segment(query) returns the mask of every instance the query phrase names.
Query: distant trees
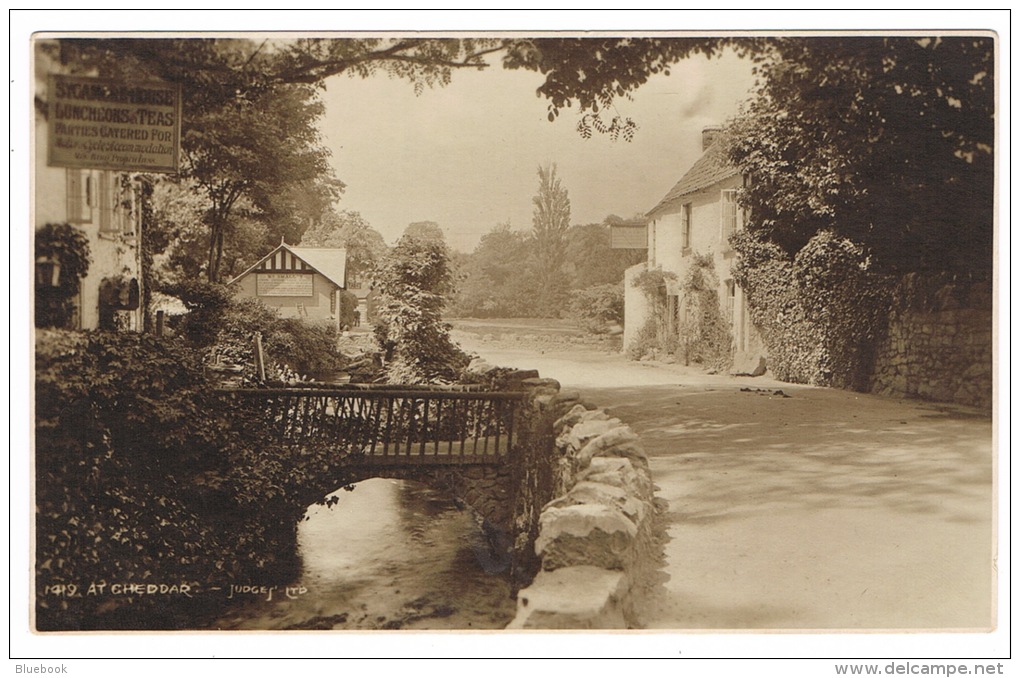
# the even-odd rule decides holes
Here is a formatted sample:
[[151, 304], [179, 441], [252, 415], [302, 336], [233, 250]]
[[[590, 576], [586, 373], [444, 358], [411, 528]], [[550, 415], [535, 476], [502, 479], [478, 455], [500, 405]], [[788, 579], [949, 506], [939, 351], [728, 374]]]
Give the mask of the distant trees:
[[[645, 250], [610, 249], [610, 222], [621, 220], [611, 215], [604, 223], [571, 226], [565, 233], [563, 255], [558, 267], [562, 305], [544, 312], [536, 301], [539, 297], [539, 278], [531, 273], [537, 265], [537, 240], [526, 231], [512, 229], [509, 223], [499, 224], [483, 237], [474, 251], [465, 257], [461, 267], [461, 277], [450, 309], [455, 315], [469, 317], [582, 317], [577, 307], [581, 299], [596, 299], [599, 307], [597, 324], [604, 330], [606, 318], [615, 318], [614, 311], [603, 312], [617, 306], [616, 293], [608, 289], [622, 282], [625, 269], [645, 259]], [[576, 294], [590, 289], [590, 294]], [[586, 320], [583, 325], [594, 326]]]
[[377, 231], [356, 211], [328, 212], [319, 222], [307, 229], [301, 238], [300, 245], [306, 247], [346, 248], [348, 286], [353, 289], [367, 286], [370, 272], [386, 256], [387, 248], [383, 236]]
[[598, 285], [622, 282], [626, 269], [645, 260], [648, 252], [642, 249], [613, 249], [610, 230], [613, 225], [623, 223], [623, 219], [615, 215], [609, 215], [603, 222], [571, 226], [566, 236], [566, 252], [564, 260], [564, 270], [567, 276], [570, 290], [579, 290]]
[[456, 315], [480, 317], [516, 317], [527, 316], [534, 313], [534, 280], [523, 272], [530, 257], [529, 241], [524, 231], [514, 230], [508, 222], [503, 222], [483, 236], [473, 252], [464, 258], [456, 293], [452, 305], [452, 310]]
[[427, 240], [431, 240], [445, 244], [445, 235], [439, 224], [433, 221], [422, 221], [409, 224], [402, 235]]
[[531, 265], [536, 284], [535, 303], [536, 314], [540, 316], [555, 317], [559, 315], [565, 298], [566, 288], [562, 267], [566, 248], [566, 233], [570, 226], [570, 202], [568, 194], [557, 174], [556, 164], [538, 168], [539, 185], [537, 194], [533, 198]]

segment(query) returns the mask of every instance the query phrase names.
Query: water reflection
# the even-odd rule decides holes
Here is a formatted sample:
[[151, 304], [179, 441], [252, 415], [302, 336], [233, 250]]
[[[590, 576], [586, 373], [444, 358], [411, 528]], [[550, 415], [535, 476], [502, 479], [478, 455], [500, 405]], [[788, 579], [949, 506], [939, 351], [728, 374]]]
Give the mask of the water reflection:
[[250, 629], [502, 629], [511, 619], [515, 610], [504, 560], [493, 556], [474, 514], [449, 498], [420, 484], [375, 478], [358, 484], [353, 492], [338, 490], [334, 506], [311, 506], [299, 528], [298, 543], [303, 562], [303, 576], [291, 587], [260, 595], [248, 595], [236, 609], [217, 624], [219, 628]]

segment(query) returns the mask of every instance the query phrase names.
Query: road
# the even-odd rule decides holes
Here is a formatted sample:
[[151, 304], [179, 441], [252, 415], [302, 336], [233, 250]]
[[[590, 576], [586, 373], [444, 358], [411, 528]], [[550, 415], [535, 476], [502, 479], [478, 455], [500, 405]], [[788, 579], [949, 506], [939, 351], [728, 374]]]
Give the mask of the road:
[[573, 348], [566, 350], [515, 348], [510, 343], [481, 341], [477, 335], [461, 332], [456, 337], [464, 347], [496, 365], [536, 369], [625, 421], [639, 434], [648, 453], [658, 497], [669, 502], [662, 519], [664, 539], [662, 567], [653, 581], [643, 582], [638, 604], [642, 626], [651, 629], [864, 629], [991, 629], [994, 610], [992, 421], [969, 409], [781, 383], [767, 379], [707, 375], [680, 366], [630, 362], [618, 355]]

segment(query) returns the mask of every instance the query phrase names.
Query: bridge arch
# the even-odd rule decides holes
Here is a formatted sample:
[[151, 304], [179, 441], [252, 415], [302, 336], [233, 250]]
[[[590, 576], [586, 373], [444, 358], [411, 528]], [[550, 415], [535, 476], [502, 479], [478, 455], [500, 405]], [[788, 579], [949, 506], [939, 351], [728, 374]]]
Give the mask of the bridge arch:
[[[284, 482], [285, 514], [296, 515], [293, 532], [308, 506], [318, 503], [337, 489], [372, 478], [413, 480], [463, 502], [480, 516], [492, 550], [509, 555], [512, 578], [517, 585], [527, 584], [538, 565], [533, 546], [541, 507], [555, 496], [558, 468], [551, 425], [574, 398], [558, 396], [558, 382], [523, 376], [516, 391], [484, 391], [471, 387], [356, 387], [237, 389], [224, 392], [230, 409], [237, 414], [238, 434], [247, 441], [258, 437], [267, 448], [276, 449], [298, 468], [297, 476]], [[253, 455], [258, 463], [280, 464], [270, 455]], [[244, 422], [258, 422], [247, 428]]]

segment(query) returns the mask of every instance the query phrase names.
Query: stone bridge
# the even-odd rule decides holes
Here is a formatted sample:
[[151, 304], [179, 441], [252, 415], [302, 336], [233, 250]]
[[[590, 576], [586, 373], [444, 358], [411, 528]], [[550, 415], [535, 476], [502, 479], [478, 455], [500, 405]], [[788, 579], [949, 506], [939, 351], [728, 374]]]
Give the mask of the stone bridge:
[[528, 378], [519, 380], [517, 390], [489, 391], [466, 387], [425, 387], [358, 385], [324, 388], [314, 387], [224, 390], [233, 410], [241, 419], [260, 421], [269, 447], [282, 444], [316, 451], [317, 458], [324, 459], [314, 487], [308, 487], [309, 504], [342, 486], [377, 477], [417, 481], [442, 491], [472, 508], [483, 520], [483, 527], [494, 550], [509, 555], [514, 579], [526, 583], [538, 565], [533, 550], [540, 508], [555, 496], [557, 471], [552, 432], [553, 415], [538, 401], [559, 390], [554, 380]]

